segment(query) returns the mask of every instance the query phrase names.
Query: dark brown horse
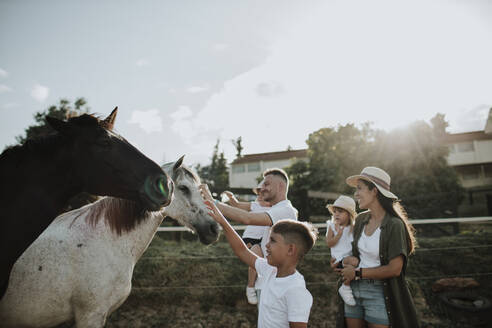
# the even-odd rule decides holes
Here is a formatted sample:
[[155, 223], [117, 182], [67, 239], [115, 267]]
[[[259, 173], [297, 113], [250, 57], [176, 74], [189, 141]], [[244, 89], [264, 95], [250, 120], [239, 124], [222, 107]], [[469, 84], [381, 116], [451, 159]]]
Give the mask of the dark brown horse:
[[97, 195], [106, 195], [135, 201], [142, 210], [158, 210], [170, 203], [173, 191], [172, 182], [159, 166], [140, 152], [123, 138], [112, 131], [117, 107], [104, 121], [87, 114], [69, 119], [67, 122], [52, 118], [47, 118], [48, 123], [58, 132], [46, 137], [27, 141], [24, 145], [8, 148], [0, 156], [0, 298], [5, 293], [11, 269], [18, 258], [63, 209], [69, 199], [80, 192], [86, 192]]

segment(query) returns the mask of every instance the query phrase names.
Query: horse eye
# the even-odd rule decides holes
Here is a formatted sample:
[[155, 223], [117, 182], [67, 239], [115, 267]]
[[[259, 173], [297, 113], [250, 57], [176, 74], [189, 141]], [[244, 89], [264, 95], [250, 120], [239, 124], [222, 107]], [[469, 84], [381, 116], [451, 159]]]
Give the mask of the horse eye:
[[188, 187], [183, 185], [179, 185], [181, 186], [178, 186], [178, 189], [183, 192], [183, 193], [187, 195], [190, 194], [190, 191]]

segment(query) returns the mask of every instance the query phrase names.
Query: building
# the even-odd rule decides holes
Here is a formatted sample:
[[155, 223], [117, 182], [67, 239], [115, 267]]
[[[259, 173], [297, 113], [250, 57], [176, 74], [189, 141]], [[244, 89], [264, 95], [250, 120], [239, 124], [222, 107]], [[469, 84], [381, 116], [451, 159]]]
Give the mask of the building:
[[231, 189], [240, 191], [241, 190], [246, 193], [250, 193], [252, 188], [256, 187], [258, 184], [258, 180], [266, 169], [273, 168], [284, 168], [290, 165], [297, 160], [307, 160], [307, 149], [302, 149], [300, 150], [291, 150], [275, 152], [251, 154], [248, 154], [238, 158], [231, 163], [229, 173], [229, 184]]
[[[492, 216], [492, 109], [491, 107], [487, 121], [483, 130], [461, 133], [446, 134], [441, 141], [449, 147], [449, 155], [447, 159], [448, 164], [455, 168], [462, 185], [466, 190], [468, 196], [460, 205], [458, 211], [460, 216], [478, 216], [487, 215]], [[259, 178], [264, 170], [275, 167], [284, 168], [288, 166], [296, 160], [308, 161], [306, 149], [253, 154], [244, 155], [232, 162], [229, 177], [230, 187], [237, 192], [247, 194], [251, 192], [251, 188], [256, 186]], [[336, 193], [322, 193], [314, 191], [310, 191], [309, 197], [330, 199], [336, 196]]]
[[443, 139], [443, 143], [449, 147], [449, 155], [447, 161], [450, 166], [454, 167], [460, 179], [462, 186], [467, 190], [467, 199], [459, 206], [459, 214], [465, 216], [471, 216], [492, 215], [492, 110], [491, 108], [484, 130], [461, 133], [447, 134]]

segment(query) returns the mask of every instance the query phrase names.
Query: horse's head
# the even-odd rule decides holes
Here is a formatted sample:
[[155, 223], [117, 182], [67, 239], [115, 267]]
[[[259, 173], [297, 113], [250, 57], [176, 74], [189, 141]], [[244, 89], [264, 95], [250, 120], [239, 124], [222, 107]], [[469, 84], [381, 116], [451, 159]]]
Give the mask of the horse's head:
[[122, 137], [112, 131], [117, 112], [116, 107], [111, 114], [103, 121], [91, 115], [85, 114], [78, 117], [71, 118], [66, 122], [53, 118], [47, 117], [48, 122], [67, 142], [69, 146], [67, 150], [66, 158], [71, 161], [74, 184], [78, 184], [83, 190], [96, 195], [104, 195], [122, 198], [138, 202], [145, 210], [158, 210], [171, 202], [173, 191], [173, 184], [165, 172], [155, 163], [130, 144]]
[[182, 164], [184, 156], [177, 161], [165, 164], [162, 167], [167, 174], [172, 177], [176, 187], [173, 200], [169, 206], [165, 209], [165, 214], [171, 217], [198, 234], [200, 241], [204, 244], [209, 244], [217, 240], [219, 235], [219, 226], [208, 213], [208, 210], [205, 205], [199, 190], [200, 178], [191, 170]]

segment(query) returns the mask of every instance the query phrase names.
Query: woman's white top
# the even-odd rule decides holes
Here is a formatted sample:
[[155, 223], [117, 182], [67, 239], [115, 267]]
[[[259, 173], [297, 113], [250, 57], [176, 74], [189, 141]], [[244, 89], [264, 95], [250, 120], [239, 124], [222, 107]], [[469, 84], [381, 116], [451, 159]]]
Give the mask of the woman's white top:
[[[336, 259], [337, 263], [345, 257], [352, 255], [352, 249], [353, 233], [351, 230], [351, 226], [345, 226], [342, 232], [342, 235], [336, 245], [330, 248], [331, 253], [331, 257]], [[336, 237], [337, 233], [335, 227], [335, 223], [329, 220], [327, 223], [328, 229], [330, 228]]]
[[360, 261], [359, 268], [371, 268], [380, 266], [379, 247], [381, 229], [378, 227], [370, 237], [365, 234], [365, 229], [363, 229], [362, 233], [357, 245], [359, 250], [360, 256]]

